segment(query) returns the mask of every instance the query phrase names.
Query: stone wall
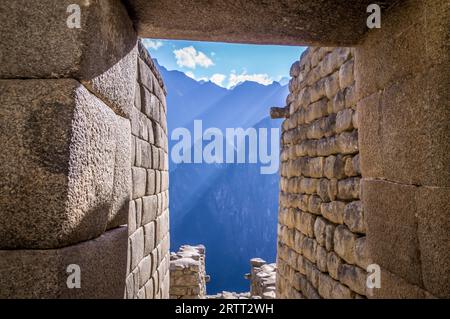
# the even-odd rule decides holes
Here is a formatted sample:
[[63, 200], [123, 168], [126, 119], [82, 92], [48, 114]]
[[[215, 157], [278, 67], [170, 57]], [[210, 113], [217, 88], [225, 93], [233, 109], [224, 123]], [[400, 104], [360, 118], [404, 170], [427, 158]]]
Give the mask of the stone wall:
[[128, 257], [126, 287], [126, 297], [144, 299], [169, 298], [169, 248], [170, 244], [169, 233], [168, 188], [168, 149], [166, 118], [166, 94], [161, 77], [145, 47], [139, 41], [138, 46], [139, 56], [137, 62], [137, 76], [134, 106], [131, 112], [131, 132], [132, 199], [129, 206], [128, 225], [129, 238], [128, 245]]
[[289, 114], [282, 126], [282, 134], [281, 171], [279, 209], [277, 298], [360, 298], [366, 295], [365, 289], [367, 260], [364, 213], [360, 199], [360, 175], [358, 145], [358, 116], [353, 69], [354, 69], [354, 51], [349, 48], [310, 47], [302, 55], [301, 59], [293, 64], [291, 70], [290, 93], [287, 99]]
[[[450, 289], [449, 175], [448, 139], [450, 128], [448, 71], [450, 59], [448, 24], [450, 12], [450, 4], [445, 1], [427, 1], [408, 0], [383, 13], [382, 28], [369, 31], [356, 48], [309, 48], [291, 68], [290, 94], [287, 100], [287, 108], [275, 108], [271, 114], [275, 117], [288, 117], [283, 125], [278, 248], [277, 298], [416, 298], [449, 297]], [[380, 266], [381, 288], [365, 289], [366, 267], [370, 262]]]
[[[139, 44], [133, 24], [121, 2], [116, 0], [90, 1], [45, 0], [36, 2], [6, 0], [0, 3], [0, 14], [7, 13], [0, 27], [2, 62], [0, 73], [0, 153], [0, 282], [0, 298], [121, 298], [125, 297], [168, 298], [169, 277], [168, 190], [165, 90], [160, 77], [145, 49]], [[78, 3], [81, 9], [81, 28], [69, 28], [66, 23], [68, 5]], [[81, 287], [70, 289], [67, 285], [70, 264], [79, 266]]]
[[371, 291], [372, 297], [409, 298], [423, 298], [433, 296], [443, 298], [450, 298], [450, 152], [449, 141], [450, 131], [449, 80], [448, 71], [450, 67], [450, 43], [449, 39], [450, 3], [444, 0], [428, 1], [411, 0], [394, 7], [383, 16], [382, 28], [369, 32], [361, 45], [355, 48], [355, 74], [357, 93], [357, 108], [360, 112], [359, 142], [361, 171], [363, 178], [361, 188], [367, 227], [367, 241], [371, 257], [382, 269], [382, 288]]
[[261, 258], [254, 258], [250, 260], [251, 268], [251, 272], [245, 276], [250, 282], [250, 296], [253, 297], [257, 296], [263, 299], [274, 299], [276, 294], [275, 295], [276, 287], [276, 263], [269, 264]]
[[206, 282], [209, 281], [209, 276], [206, 275], [205, 264], [205, 247], [202, 245], [193, 246], [187, 245], [182, 245], [177, 253], [171, 253], [170, 258], [170, 299], [204, 299], [206, 296]]

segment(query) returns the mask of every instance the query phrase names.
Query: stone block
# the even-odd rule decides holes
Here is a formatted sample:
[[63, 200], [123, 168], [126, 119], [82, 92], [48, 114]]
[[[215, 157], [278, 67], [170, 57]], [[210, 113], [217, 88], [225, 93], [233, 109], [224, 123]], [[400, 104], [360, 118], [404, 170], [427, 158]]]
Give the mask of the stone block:
[[352, 85], [354, 81], [353, 71], [354, 67], [354, 60], [352, 59], [341, 65], [341, 66], [339, 70], [339, 81], [340, 87], [341, 89], [345, 89], [347, 87]]
[[342, 154], [353, 154], [358, 153], [359, 146], [358, 145], [358, 130], [354, 130], [350, 132], [343, 132], [336, 137], [336, 144], [338, 152]]
[[317, 193], [324, 202], [329, 201], [335, 200], [336, 199], [337, 191], [337, 181], [338, 180], [334, 179], [329, 180], [329, 179], [324, 178], [319, 180], [319, 182], [317, 186]]
[[149, 195], [155, 195], [156, 193], [156, 176], [155, 170], [151, 169], [148, 169], [147, 172], [147, 187], [146, 194]]
[[136, 229], [143, 225], [142, 221], [143, 209], [143, 203], [142, 198], [139, 198], [134, 200], [136, 208]]
[[130, 235], [135, 232], [136, 228], [137, 230], [136, 219], [136, 208], [135, 201], [130, 201], [129, 205], [128, 218], [128, 230]]
[[337, 254], [348, 263], [354, 264], [355, 260], [355, 246], [357, 237], [358, 236], [349, 231], [347, 227], [343, 225], [340, 225], [336, 227], [334, 235], [334, 249]]
[[[128, 132], [122, 130], [117, 117], [111, 109], [93, 95], [82, 85], [74, 80], [0, 80], [0, 103], [2, 107], [0, 111], [0, 145], [3, 150], [0, 155], [0, 168], [2, 196], [0, 198], [0, 248], [54, 248], [65, 246], [99, 236], [105, 230], [111, 208], [115, 170], [116, 150], [118, 140], [126, 139]], [[116, 198], [119, 203], [126, 188], [126, 171], [124, 160], [126, 154], [117, 154], [121, 161], [117, 167], [117, 173], [124, 179], [116, 185]]]
[[331, 294], [331, 299], [353, 299], [355, 294], [347, 287], [346, 286], [339, 283], [335, 283], [337, 284], [333, 287], [333, 290]]
[[140, 150], [141, 148], [141, 167], [148, 168], [146, 169], [152, 168], [153, 163], [152, 156], [153, 158], [152, 148], [151, 144], [143, 140], [136, 139], [138, 140], [136, 141], [140, 141], [141, 145]]
[[351, 265], [345, 264], [341, 264], [338, 269], [338, 275], [339, 281], [348, 286], [351, 290], [356, 292], [361, 295], [365, 295], [366, 291], [366, 286], [367, 272], [361, 268]]
[[362, 180], [358, 177], [351, 177], [353, 178], [349, 178], [338, 181], [338, 190], [337, 197], [342, 200], [352, 200], [359, 199], [360, 197], [360, 180]]
[[334, 179], [332, 178], [340, 179], [344, 177], [345, 175], [344, 169], [345, 165], [345, 162], [342, 156], [338, 155], [336, 156], [330, 156], [326, 157], [324, 167], [324, 175], [329, 179]]
[[149, 281], [148, 280], [144, 287], [145, 288], [146, 298], [149, 299], [154, 299], [154, 287], [153, 280], [151, 277]]
[[327, 251], [331, 251], [334, 247], [334, 239], [335, 225], [331, 224], [332, 223], [327, 223], [325, 230], [325, 246], [327, 250]]
[[318, 81], [311, 85], [308, 89], [309, 98], [311, 103], [313, 103], [325, 97], [326, 96], [325, 89], [325, 80], [323, 79], [319, 79]]
[[356, 87], [354, 86], [349, 86], [344, 90], [345, 102], [345, 107], [348, 108], [356, 108], [357, 102], [357, 96]]
[[338, 280], [338, 272], [339, 268], [343, 263], [342, 259], [334, 252], [329, 252], [327, 256], [327, 267], [329, 275], [333, 278], [337, 280]]
[[304, 237], [303, 239], [302, 246], [302, 250], [303, 256], [313, 263], [315, 263], [316, 259], [316, 254], [317, 242], [313, 239], [308, 237]]
[[370, 259], [367, 245], [366, 236], [356, 239], [355, 244], [355, 264], [364, 269], [367, 269], [368, 265], [372, 263], [371, 259]]
[[[102, 1], [62, 0], [64, 1], [48, 0], [31, 3], [25, 0], [9, 0], [1, 2], [2, 22], [0, 32], [3, 36], [0, 46], [0, 52], [5, 52], [2, 56], [2, 68], [0, 72], [0, 78], [73, 78], [79, 80], [92, 92], [114, 109], [116, 113], [128, 117], [134, 102], [136, 71], [137, 48], [136, 43], [137, 37], [126, 9], [121, 2], [110, 0]], [[80, 28], [69, 28], [67, 24], [70, 15], [67, 11], [69, 4], [76, 4], [80, 6], [81, 19]], [[20, 23], [27, 20], [26, 24]]]
[[326, 237], [326, 229], [327, 221], [321, 217], [320, 216], [315, 219], [314, 228], [314, 235], [318, 243], [323, 246], [325, 245]]
[[414, 186], [403, 185], [384, 181], [363, 179], [362, 186], [362, 200], [367, 228], [367, 242], [370, 255], [374, 263], [378, 264], [383, 268], [402, 277], [413, 284], [420, 285], [422, 281], [420, 257], [420, 252], [419, 239], [417, 233], [418, 226], [416, 205], [417, 195], [417, 188]]
[[130, 156], [131, 150], [131, 132], [130, 121], [121, 117], [117, 117], [116, 144], [115, 157], [113, 190], [112, 197], [111, 208], [108, 217], [107, 229], [115, 228], [120, 225], [126, 224], [128, 219], [129, 203], [131, 196], [132, 187], [131, 184], [131, 160]]
[[344, 209], [343, 220], [349, 229], [353, 232], [364, 234], [366, 231], [364, 216], [361, 201], [354, 201], [347, 204]]
[[305, 123], [309, 123], [313, 121], [326, 115], [327, 115], [327, 98], [323, 98], [309, 105], [306, 109], [305, 118]]
[[140, 198], [144, 196], [145, 196], [146, 190], [146, 181], [147, 173], [145, 168], [137, 167], [132, 167], [132, 172], [133, 190], [132, 197], [133, 199]]
[[158, 212], [158, 206], [157, 197], [156, 195], [152, 195], [150, 196], [146, 196], [142, 198], [143, 205], [142, 224], [144, 225], [150, 222], [155, 220]]
[[304, 235], [306, 235], [310, 237], [314, 237], [314, 225], [316, 216], [312, 214], [300, 211], [297, 215], [296, 220], [298, 220], [298, 222], [296, 222], [296, 228], [301, 231]]
[[430, 295], [424, 290], [418, 286], [412, 284], [400, 277], [382, 268], [381, 269], [381, 288], [371, 288], [373, 289], [366, 288], [366, 294], [368, 298], [373, 299], [426, 299]]
[[424, 288], [437, 297], [444, 298], [450, 298], [450, 220], [449, 216], [450, 208], [450, 188], [418, 187], [416, 196], [417, 204], [418, 237], [420, 252], [420, 257]]
[[340, 91], [333, 97], [332, 102], [332, 109], [333, 113], [337, 113], [345, 108], [345, 97], [343, 91]]
[[337, 113], [336, 119], [336, 123], [335, 127], [336, 133], [340, 133], [344, 131], [351, 131], [353, 128], [352, 122], [353, 114], [353, 110], [348, 108], [347, 108], [343, 110], [342, 110]]
[[319, 215], [321, 212], [321, 204], [322, 202], [319, 196], [314, 195], [310, 195], [308, 199], [308, 206], [307, 211], [314, 214]]
[[[127, 258], [127, 242], [128, 232], [127, 227], [119, 227], [104, 233], [100, 237], [67, 247], [57, 249], [7, 250], [0, 250], [0, 298], [64, 299], [69, 298], [107, 298], [122, 299], [124, 295]], [[69, 277], [74, 271], [68, 268], [69, 265], [78, 265], [80, 270], [81, 288], [77, 289], [68, 289], [67, 282], [72, 282]]]
[[327, 98], [331, 100], [336, 94], [339, 90], [339, 72], [336, 72], [324, 79], [325, 85], [325, 90]]
[[129, 244], [131, 247], [131, 269], [132, 269], [136, 268], [141, 260], [143, 259], [144, 255], [144, 231], [143, 227], [139, 227], [136, 232], [132, 234], [129, 238]]
[[448, 86], [445, 86], [447, 76], [437, 66], [433, 66], [424, 74], [406, 77], [391, 84], [380, 93], [376, 93], [361, 101], [359, 106], [361, 127], [359, 129], [361, 136], [361, 165], [363, 176], [388, 180], [404, 184], [450, 187], [450, 170], [446, 169], [450, 166], [450, 159], [447, 146], [450, 133], [450, 109], [448, 105]]
[[321, 215], [332, 222], [337, 224], [341, 224], [343, 223], [343, 219], [344, 211], [346, 205], [344, 202], [338, 201], [332, 201], [334, 202], [322, 203], [321, 206]]
[[152, 263], [151, 256], [147, 255], [141, 261], [138, 265], [139, 271], [139, 286], [140, 288], [144, 287], [150, 278], [152, 273]]
[[316, 263], [319, 270], [323, 272], [327, 272], [327, 253], [326, 249], [322, 246], [321, 245], [317, 245], [316, 250]]
[[359, 154], [356, 155], [352, 157], [347, 157], [345, 160], [345, 165], [344, 167], [345, 175], [349, 177], [357, 176], [361, 174], [359, 164]]
[[156, 231], [155, 222], [151, 222], [149, 223], [144, 225], [144, 255], [147, 255], [151, 253], [154, 248], [155, 250], [156, 244]]

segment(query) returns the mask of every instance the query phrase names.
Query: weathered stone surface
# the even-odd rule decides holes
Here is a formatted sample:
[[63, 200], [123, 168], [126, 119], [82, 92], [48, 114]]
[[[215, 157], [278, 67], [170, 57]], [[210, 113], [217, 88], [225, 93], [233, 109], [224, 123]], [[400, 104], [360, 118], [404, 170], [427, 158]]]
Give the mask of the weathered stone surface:
[[345, 177], [344, 168], [345, 163], [342, 157], [343, 156], [337, 155], [339, 156], [330, 156], [325, 159], [324, 171], [324, 175], [328, 178], [330, 179], [335, 178], [339, 179]]
[[361, 201], [353, 201], [346, 205], [344, 209], [343, 220], [344, 222], [352, 232], [360, 233], [364, 234], [366, 230], [365, 222], [364, 217]]
[[321, 206], [321, 214], [327, 219], [337, 224], [342, 224], [343, 222], [344, 215], [344, 211], [346, 204], [343, 202], [338, 201], [335, 201], [327, 203], [322, 203]]
[[175, 299], [203, 299], [206, 295], [206, 287], [207, 277], [205, 269], [205, 247], [201, 245], [196, 246], [182, 245], [177, 253], [171, 253], [170, 258], [170, 298]]
[[449, 216], [450, 208], [450, 188], [418, 187], [416, 197], [417, 205], [418, 235], [420, 253], [421, 266], [424, 287], [430, 292], [437, 297], [444, 298], [450, 298], [450, 220]]
[[344, 131], [352, 130], [353, 128], [352, 121], [353, 113], [352, 109], [347, 108], [338, 112], [336, 118], [336, 128], [335, 126], [336, 133], [340, 133]]
[[371, 259], [369, 255], [366, 238], [365, 236], [357, 239], [356, 238], [355, 245], [355, 264], [364, 269], [367, 269], [367, 266], [372, 263]]
[[417, 233], [418, 225], [416, 214], [416, 187], [387, 182], [388, 181], [368, 180], [363, 179], [362, 186], [363, 193], [362, 199], [367, 227], [367, 242], [373, 262], [378, 264], [385, 269], [393, 273], [401, 276], [409, 282], [418, 285], [422, 282], [420, 256], [419, 241]]
[[[62, 248], [41, 250], [37, 249], [29, 250], [0, 250], [0, 298], [118, 298], [123, 298], [125, 289], [125, 281], [127, 250], [127, 238], [128, 234], [127, 227], [120, 227], [106, 232], [97, 238], [74, 245]], [[80, 266], [81, 284], [81, 289], [68, 289], [67, 284], [68, 277], [73, 271], [67, 272], [67, 267], [73, 264]]]
[[137, 167], [133, 167], [132, 170], [132, 174], [133, 188], [132, 197], [133, 199], [138, 198], [145, 196], [146, 190], [146, 181], [147, 173], [145, 168]]
[[150, 254], [152, 250], [156, 247], [156, 231], [155, 222], [151, 222], [149, 223], [144, 225], [144, 255], [146, 255]]
[[[124, 116], [128, 116], [134, 100], [137, 50], [136, 45], [136, 35], [131, 21], [124, 6], [120, 2], [111, 0], [86, 2], [79, 0], [74, 1], [68, 0], [48, 0], [30, 3], [23, 0], [8, 0], [1, 3], [2, 21], [0, 32], [2, 36], [0, 47], [2, 54], [2, 68], [0, 72], [0, 78], [74, 78], [82, 82], [90, 91], [103, 100], [119, 114]], [[67, 11], [70, 4], [79, 4], [81, 11], [81, 19], [80, 28], [68, 28], [67, 21], [70, 15]], [[19, 21], [28, 21], [23, 25]]]
[[[381, 178], [405, 184], [423, 185], [447, 187], [450, 185], [449, 170], [444, 168], [449, 167], [448, 144], [450, 110], [448, 106], [449, 96], [447, 71], [449, 64], [449, 53], [446, 39], [448, 35], [443, 24], [449, 17], [449, 11], [444, 9], [444, 0], [431, 2], [411, 2], [404, 9], [398, 8], [392, 11], [392, 20], [386, 24], [382, 31], [373, 32], [367, 39], [367, 46], [356, 49], [355, 70], [357, 89], [361, 98], [379, 100], [370, 106], [362, 104], [360, 117], [362, 170], [365, 177]], [[398, 38], [386, 41], [396, 30], [404, 30]], [[431, 41], [426, 50], [419, 50], [420, 43]], [[419, 21], [412, 28], [408, 22], [413, 20]], [[434, 12], [426, 17], [425, 12]], [[379, 67], [390, 64], [389, 68]], [[377, 50], [369, 49], [370, 45]], [[370, 156], [379, 153], [377, 157]]]
[[353, 59], [348, 61], [340, 67], [339, 72], [339, 79], [340, 89], [344, 89], [352, 84], [354, 80], [353, 71], [354, 65], [354, 61]]
[[127, 223], [129, 207], [128, 207], [131, 196], [131, 192], [132, 188], [131, 183], [132, 180], [131, 175], [131, 159], [130, 157], [131, 147], [130, 143], [131, 139], [131, 134], [130, 121], [120, 117], [117, 118], [116, 141], [114, 179], [111, 208], [108, 217], [107, 230]]
[[430, 297], [430, 296], [426, 291], [419, 287], [410, 283], [398, 276], [382, 268], [381, 269], [381, 288], [371, 288], [373, 289], [366, 288], [366, 294], [368, 298], [375, 299], [422, 299]]
[[[0, 144], [3, 150], [0, 156], [1, 163], [0, 167], [2, 196], [0, 200], [0, 248], [55, 248], [90, 239], [99, 235], [105, 230], [112, 202], [116, 151], [118, 140], [126, 139], [116, 116], [106, 105], [90, 93], [77, 80], [0, 80], [1, 124]], [[117, 195], [125, 193], [126, 175], [126, 168], [123, 168], [123, 183], [116, 183]], [[117, 168], [124, 166], [125, 154], [118, 154], [119, 162]]]
[[257, 1], [248, 1], [237, 6], [231, 6], [224, 3], [213, 3], [205, 5], [199, 10], [190, 10], [191, 3], [183, 0], [175, 5], [160, 3], [151, 5], [142, 0], [131, 0], [130, 4], [136, 20], [138, 32], [141, 37], [182, 39], [267, 44], [285, 44], [310, 45], [323, 44], [337, 45], [356, 44], [361, 37], [366, 31], [365, 19], [367, 18], [366, 9], [370, 1], [353, 1], [346, 4], [324, 1], [319, 3], [311, 1], [283, 5], [276, 1], [271, 1], [264, 6]]
[[366, 291], [366, 283], [367, 275], [366, 271], [358, 267], [346, 264], [341, 264], [338, 269], [338, 275], [339, 281], [346, 285], [353, 291], [357, 292], [358, 294], [365, 295]]
[[132, 234], [129, 238], [129, 244], [131, 247], [131, 268], [134, 269], [138, 266], [139, 262], [143, 259], [144, 255], [144, 229], [143, 227], [139, 227], [136, 232]]
[[157, 205], [158, 205], [156, 194], [151, 196], [146, 196], [142, 198], [143, 203], [143, 207], [142, 224], [146, 224], [156, 219], [158, 211]]
[[349, 178], [342, 180], [338, 181], [338, 191], [337, 196], [339, 199], [346, 200], [352, 200], [359, 199], [360, 197], [360, 179], [359, 177], [355, 177], [353, 178]]
[[348, 263], [353, 264], [355, 260], [355, 242], [358, 236], [349, 231], [347, 227], [343, 225], [336, 226], [336, 229], [334, 235], [334, 249], [337, 254]]
[[338, 272], [339, 268], [343, 263], [341, 258], [334, 252], [329, 252], [327, 256], [327, 267], [329, 275], [333, 278], [337, 280], [338, 280]]

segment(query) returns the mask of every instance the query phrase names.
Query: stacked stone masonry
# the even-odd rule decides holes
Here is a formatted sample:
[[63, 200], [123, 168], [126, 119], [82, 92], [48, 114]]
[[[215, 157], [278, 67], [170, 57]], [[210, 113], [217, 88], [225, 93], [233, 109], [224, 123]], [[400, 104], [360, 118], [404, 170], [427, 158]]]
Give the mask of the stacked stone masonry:
[[202, 245], [193, 246], [187, 245], [182, 245], [177, 253], [171, 253], [170, 258], [170, 299], [204, 299], [206, 296], [206, 284], [209, 280], [209, 276], [206, 274], [205, 265], [205, 247]]
[[[121, 1], [111, 0], [86, 2], [45, 0], [33, 3], [7, 0], [0, 3], [0, 13], [11, 12], [0, 27], [2, 60], [0, 78], [0, 168], [0, 298], [169, 298], [169, 238], [166, 105], [164, 84], [150, 57], [138, 40], [132, 21]], [[79, 3], [82, 10], [81, 28], [68, 28], [66, 21], [68, 4]], [[81, 288], [70, 289], [67, 285], [69, 265], [79, 265]], [[25, 50], [17, 38], [30, 39]]]
[[138, 44], [139, 56], [137, 60], [137, 76], [135, 93], [134, 108], [130, 111], [131, 127], [132, 199], [129, 206], [128, 223], [129, 238], [128, 243], [128, 258], [126, 284], [126, 298], [152, 299], [169, 298], [169, 266], [170, 262], [169, 249], [170, 244], [169, 231], [168, 188], [168, 148], [166, 118], [166, 94], [162, 80], [152, 60], [140, 41]]
[[354, 71], [354, 51], [350, 48], [309, 47], [299, 60], [292, 65], [290, 72], [292, 78], [289, 85], [290, 92], [287, 98], [288, 117], [282, 124], [282, 138], [280, 196], [279, 201], [277, 298], [365, 298], [366, 268], [369, 263], [366, 246], [366, 228], [363, 208], [360, 199], [360, 188], [361, 174], [359, 164], [358, 131], [359, 123], [355, 92]]
[[276, 263], [269, 264], [261, 258], [254, 258], [250, 260], [251, 268], [251, 272], [248, 274], [246, 274], [246, 278], [250, 281], [250, 297], [259, 297], [263, 299], [275, 299], [276, 283]]

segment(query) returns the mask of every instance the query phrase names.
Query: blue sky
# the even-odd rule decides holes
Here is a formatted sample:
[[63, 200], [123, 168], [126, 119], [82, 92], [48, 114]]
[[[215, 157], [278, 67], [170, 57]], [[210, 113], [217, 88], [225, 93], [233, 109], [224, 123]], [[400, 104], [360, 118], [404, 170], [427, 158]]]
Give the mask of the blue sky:
[[220, 43], [212, 42], [148, 39], [144, 39], [143, 42], [153, 58], [157, 59], [159, 64], [170, 70], [178, 70], [197, 80], [209, 80], [223, 87], [232, 87], [243, 81], [253, 81], [268, 85], [273, 81], [279, 81], [283, 78], [289, 78], [289, 70], [292, 63], [298, 60], [305, 47], [291, 46], [256, 45]]

